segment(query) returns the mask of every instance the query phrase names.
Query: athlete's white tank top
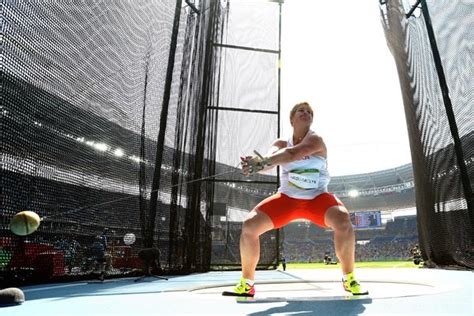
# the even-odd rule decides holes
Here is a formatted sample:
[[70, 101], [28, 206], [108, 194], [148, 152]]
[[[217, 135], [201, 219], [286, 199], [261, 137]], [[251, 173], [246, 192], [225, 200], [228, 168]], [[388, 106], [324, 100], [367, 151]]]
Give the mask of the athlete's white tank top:
[[[327, 167], [327, 160], [323, 157], [315, 155], [307, 156], [300, 160], [281, 165], [280, 186], [278, 191], [293, 198], [304, 199], [312, 199], [324, 192], [327, 192], [327, 187], [330, 181], [330, 176]], [[293, 147], [293, 137], [290, 137], [287, 143], [287, 147]], [[314, 134], [314, 132], [310, 130], [307, 134]]]

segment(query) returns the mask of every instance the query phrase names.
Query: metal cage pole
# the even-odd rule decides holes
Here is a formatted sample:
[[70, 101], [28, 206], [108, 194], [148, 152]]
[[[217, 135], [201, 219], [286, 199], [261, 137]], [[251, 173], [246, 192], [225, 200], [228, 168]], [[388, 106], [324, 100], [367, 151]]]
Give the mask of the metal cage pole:
[[180, 20], [182, 0], [177, 0], [176, 4], [170, 48], [167, 69], [160, 119], [160, 127], [157, 141], [155, 167], [153, 177], [149, 208], [150, 216], [146, 233], [144, 240], [144, 247], [153, 247], [153, 233], [155, 225], [157, 201], [161, 175], [161, 168], [164, 149], [165, 134], [167, 125], [169, 104], [171, 91], [171, 88], [174, 66]]

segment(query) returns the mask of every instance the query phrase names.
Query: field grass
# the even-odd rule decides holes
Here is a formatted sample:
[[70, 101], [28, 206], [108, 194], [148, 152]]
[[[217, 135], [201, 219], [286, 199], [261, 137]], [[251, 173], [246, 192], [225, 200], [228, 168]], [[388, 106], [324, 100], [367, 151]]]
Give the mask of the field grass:
[[[411, 261], [379, 261], [375, 262], [356, 262], [355, 265], [356, 268], [419, 268], [421, 265], [416, 265]], [[319, 269], [336, 268], [340, 268], [340, 264], [327, 265], [323, 263], [287, 263], [287, 269]]]

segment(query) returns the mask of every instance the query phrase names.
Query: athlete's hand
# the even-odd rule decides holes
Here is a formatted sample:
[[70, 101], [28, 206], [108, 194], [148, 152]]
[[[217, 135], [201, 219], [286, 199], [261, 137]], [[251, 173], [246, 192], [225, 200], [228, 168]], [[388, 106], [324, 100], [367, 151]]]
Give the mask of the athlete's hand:
[[240, 157], [241, 159], [241, 163], [244, 176], [249, 176], [259, 172], [259, 171], [263, 170], [266, 166], [270, 166], [271, 165], [268, 158], [265, 158], [256, 152], [254, 152], [258, 155], [254, 156], [250, 156]]
[[257, 162], [252, 158], [257, 158], [259, 157], [245, 156], [241, 156], [240, 159], [241, 159], [242, 171], [244, 176], [249, 176], [254, 173], [254, 166], [256, 166]]

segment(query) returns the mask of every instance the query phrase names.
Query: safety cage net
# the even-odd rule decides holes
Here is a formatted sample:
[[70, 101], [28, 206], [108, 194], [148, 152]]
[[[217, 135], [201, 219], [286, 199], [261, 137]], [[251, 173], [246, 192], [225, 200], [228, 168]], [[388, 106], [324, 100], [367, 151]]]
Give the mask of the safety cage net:
[[[0, 231], [0, 280], [3, 285], [143, 274], [145, 265], [152, 261], [156, 274], [184, 274], [239, 264], [237, 240], [243, 216], [262, 198], [276, 189], [276, 176], [272, 174], [244, 179], [239, 170], [239, 155], [261, 149], [278, 135], [278, 23], [280, 7], [278, 3], [234, 3], [230, 1], [198, 0], [119, 1], [27, 1], [8, 1], [3, 3], [2, 28], [1, 180], [2, 196]], [[36, 212], [41, 218], [41, 226], [34, 232], [21, 237], [10, 230], [11, 219], [20, 211]], [[272, 267], [278, 255], [278, 239], [276, 232], [263, 241], [266, 248], [261, 267]], [[273, 10], [275, 18], [260, 20], [261, 9]], [[268, 52], [231, 46], [267, 47]], [[237, 109], [264, 110], [255, 113]]]
[[472, 45], [473, 41], [472, 22], [474, 6], [472, 1], [428, 1], [380, 0], [381, 15], [387, 42], [396, 62], [401, 86], [409, 135], [413, 166], [416, 193], [417, 221], [420, 245], [425, 265], [433, 267], [474, 268], [473, 225], [474, 210], [472, 188], [474, 176], [474, 135], [472, 113], [472, 98], [474, 86], [474, 76], [472, 64]]

